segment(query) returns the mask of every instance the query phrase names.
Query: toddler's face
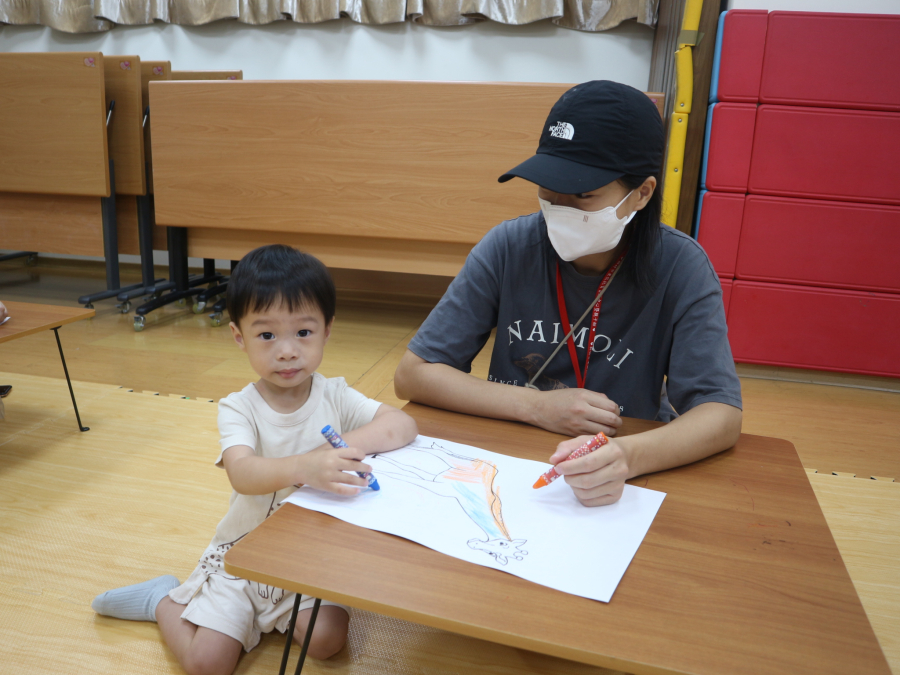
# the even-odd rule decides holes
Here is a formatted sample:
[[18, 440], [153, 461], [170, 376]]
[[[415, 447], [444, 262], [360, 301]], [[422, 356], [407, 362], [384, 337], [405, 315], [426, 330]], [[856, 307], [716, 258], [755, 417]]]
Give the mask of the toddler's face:
[[247, 354], [252, 368], [263, 380], [276, 387], [287, 389], [306, 384], [321, 363], [325, 344], [330, 336], [331, 325], [326, 323], [321, 310], [313, 306], [305, 306], [292, 312], [279, 303], [262, 312], [248, 312], [241, 320], [239, 328], [233, 321], [230, 325], [236, 342]]

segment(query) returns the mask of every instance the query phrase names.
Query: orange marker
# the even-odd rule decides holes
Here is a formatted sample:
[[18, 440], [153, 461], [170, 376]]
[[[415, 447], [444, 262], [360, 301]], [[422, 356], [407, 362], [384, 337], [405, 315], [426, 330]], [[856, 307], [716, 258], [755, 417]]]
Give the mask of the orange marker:
[[[584, 456], [596, 450], [609, 442], [608, 438], [601, 432], [595, 436], [570, 454], [564, 461], [573, 460]], [[534, 483], [533, 488], [537, 489], [548, 485], [561, 476], [554, 467], [539, 477], [539, 479]]]

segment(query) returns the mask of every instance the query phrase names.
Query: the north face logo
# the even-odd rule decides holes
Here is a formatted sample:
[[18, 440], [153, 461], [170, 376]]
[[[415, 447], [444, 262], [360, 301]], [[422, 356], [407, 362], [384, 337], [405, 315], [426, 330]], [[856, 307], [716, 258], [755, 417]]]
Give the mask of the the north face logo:
[[556, 126], [551, 126], [549, 129], [552, 137], [561, 138], [568, 140], [572, 139], [574, 135], [574, 129], [571, 124], [563, 122], [557, 122]]

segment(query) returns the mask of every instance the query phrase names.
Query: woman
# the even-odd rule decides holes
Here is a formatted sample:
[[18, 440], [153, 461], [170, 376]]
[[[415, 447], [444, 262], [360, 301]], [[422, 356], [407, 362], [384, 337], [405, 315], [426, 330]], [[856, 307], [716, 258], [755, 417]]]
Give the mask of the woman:
[[[497, 225], [475, 246], [458, 276], [413, 339], [394, 376], [398, 397], [465, 413], [520, 421], [568, 435], [605, 433], [611, 437], [622, 424], [620, 415], [670, 422], [654, 430], [617, 439], [590, 454], [557, 467], [583, 505], [596, 506], [618, 501], [627, 478], [692, 462], [732, 446], [741, 432], [741, 392], [730, 350], [719, 281], [704, 251], [689, 237], [659, 222], [661, 199], [658, 181], [665, 146], [663, 126], [656, 108], [644, 94], [628, 86], [608, 81], [595, 81], [576, 86], [564, 94], [551, 110], [535, 155], [498, 179], [503, 182], [517, 176], [537, 184], [541, 211]], [[471, 362], [496, 328], [488, 382], [469, 375]], [[549, 460], [556, 465], [587, 438], [582, 436], [561, 443]], [[570, 328], [586, 312], [586, 318], [565, 341]], [[591, 308], [600, 290], [603, 298]]]

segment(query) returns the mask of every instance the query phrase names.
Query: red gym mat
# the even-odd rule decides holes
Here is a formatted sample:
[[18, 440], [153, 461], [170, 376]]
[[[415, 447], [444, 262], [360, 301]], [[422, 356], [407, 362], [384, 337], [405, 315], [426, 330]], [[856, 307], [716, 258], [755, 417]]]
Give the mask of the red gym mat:
[[733, 283], [731, 279], [724, 279], [720, 278], [720, 282], [722, 287], [723, 297], [723, 302], [725, 311], [726, 319], [727, 320]]
[[707, 253], [718, 275], [732, 278], [735, 273], [745, 198], [743, 194], [710, 192], [704, 194], [698, 229], [698, 241]]
[[[809, 285], [900, 293], [900, 208], [888, 206], [807, 200], [749, 195], [744, 205], [736, 272], [738, 279], [782, 282]], [[703, 207], [704, 215], [711, 192], [706, 194]], [[896, 341], [900, 353], [900, 335]], [[700, 235], [704, 232], [701, 219]]]
[[742, 362], [839, 371], [898, 377], [900, 373], [900, 350], [897, 345], [900, 332], [900, 295], [895, 295], [736, 281], [733, 286], [728, 317], [730, 346], [736, 361]]
[[[747, 192], [759, 194], [895, 204], [900, 206], [900, 183], [897, 166], [900, 155], [900, 113], [761, 105], [757, 111]], [[733, 163], [742, 166], [743, 153], [733, 153]]]
[[757, 103], [759, 95], [768, 21], [768, 10], [730, 10], [725, 15], [720, 56], [716, 97], [718, 101]]
[[715, 103], [713, 109], [712, 122], [709, 132], [709, 143], [706, 160], [705, 181], [706, 189], [722, 192], [746, 193], [751, 163], [751, 153], [753, 149], [754, 128], [757, 112], [757, 106], [753, 104], [737, 103]]
[[768, 27], [765, 37], [765, 52], [759, 96], [761, 102], [811, 106], [900, 111], [900, 15], [842, 14], [775, 11], [768, 15]]

